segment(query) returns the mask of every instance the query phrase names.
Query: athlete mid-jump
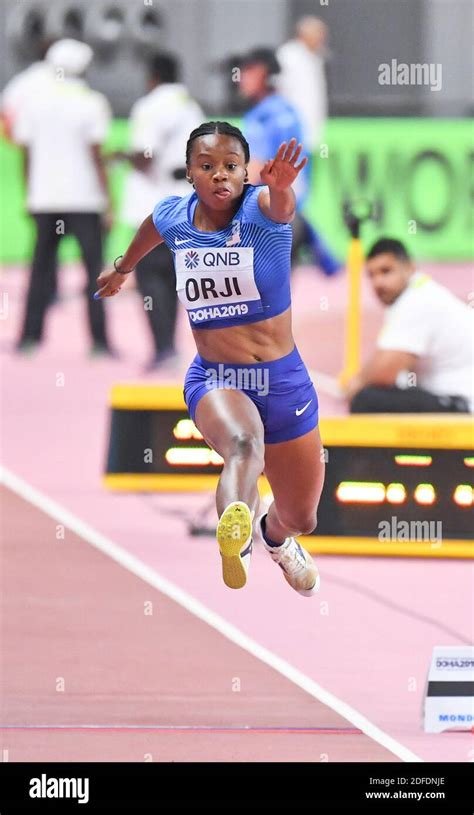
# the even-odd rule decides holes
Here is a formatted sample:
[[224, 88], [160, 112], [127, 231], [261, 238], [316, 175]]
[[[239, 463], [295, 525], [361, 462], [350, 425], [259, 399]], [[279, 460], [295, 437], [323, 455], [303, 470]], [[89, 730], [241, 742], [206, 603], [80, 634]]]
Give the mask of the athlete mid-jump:
[[[240, 130], [224, 122], [209, 122], [192, 131], [187, 146], [187, 176], [195, 191], [187, 197], [172, 196], [160, 201], [138, 230], [124, 256], [114, 263], [115, 270], [100, 274], [98, 297], [113, 296], [120, 291], [124, 278], [149, 251], [164, 241], [174, 254], [178, 297], [186, 308], [198, 352], [188, 370], [183, 392], [190, 415], [206, 441], [225, 460], [216, 493], [218, 517], [217, 538], [222, 558], [224, 582], [231, 588], [242, 588], [246, 583], [254, 533], [283, 571], [287, 582], [302, 595], [313, 595], [319, 588], [319, 574], [308, 552], [294, 538], [316, 528], [316, 512], [325, 477], [318, 425], [318, 401], [316, 391], [293, 340], [291, 320], [290, 257], [295, 201], [292, 184], [306, 162], [295, 139], [281, 145], [275, 157], [267, 162], [261, 172], [262, 187], [247, 184], [248, 145]], [[275, 498], [265, 515], [258, 517], [259, 498], [257, 480], [264, 471]]]

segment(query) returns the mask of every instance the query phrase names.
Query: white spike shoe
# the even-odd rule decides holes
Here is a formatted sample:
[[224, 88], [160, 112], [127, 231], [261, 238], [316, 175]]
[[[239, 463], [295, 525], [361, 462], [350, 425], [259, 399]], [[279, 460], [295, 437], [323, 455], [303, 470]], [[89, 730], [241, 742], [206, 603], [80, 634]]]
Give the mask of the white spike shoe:
[[294, 537], [289, 537], [278, 547], [269, 546], [264, 539], [261, 524], [263, 515], [257, 519], [256, 528], [264, 547], [269, 553], [273, 561], [279, 565], [283, 572], [286, 580], [293, 589], [303, 596], [314, 596], [320, 589], [320, 578], [318, 570], [311, 556]]

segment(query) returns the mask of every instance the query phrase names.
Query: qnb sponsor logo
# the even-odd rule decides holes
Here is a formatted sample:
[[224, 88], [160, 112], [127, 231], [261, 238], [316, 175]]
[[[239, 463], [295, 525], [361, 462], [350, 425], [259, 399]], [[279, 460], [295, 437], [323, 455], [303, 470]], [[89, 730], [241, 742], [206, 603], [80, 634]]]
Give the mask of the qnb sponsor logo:
[[204, 265], [208, 267], [231, 266], [236, 266], [240, 265], [240, 253], [237, 251], [209, 251], [204, 253], [202, 261]]
[[237, 277], [230, 277], [224, 276], [218, 283], [211, 277], [194, 278], [192, 277], [188, 278], [185, 284], [185, 293], [187, 301], [191, 303], [201, 299], [207, 300], [225, 297], [236, 297], [242, 294]]
[[195, 249], [189, 249], [184, 256], [184, 261], [186, 268], [195, 269], [201, 261], [203, 266], [210, 268], [229, 267], [237, 267], [241, 265], [241, 253], [237, 250], [218, 250], [206, 251], [202, 253]]
[[390, 520], [382, 521], [378, 523], [378, 539], [381, 541], [427, 541], [433, 543], [440, 543], [442, 540], [442, 521], [407, 521], [399, 520], [396, 516], [392, 516]]
[[235, 368], [228, 367], [223, 363], [219, 363], [216, 370], [214, 368], [206, 370], [206, 387], [210, 389], [216, 387], [227, 389], [252, 390], [257, 392], [264, 397], [269, 394], [269, 372], [268, 368], [239, 367]]
[[431, 91], [440, 91], [442, 88], [442, 64], [438, 63], [413, 63], [409, 64], [403, 63], [398, 63], [397, 59], [392, 59], [390, 64], [387, 63], [379, 64], [378, 69], [378, 83], [381, 85], [420, 85], [429, 86]]
[[87, 804], [89, 801], [89, 778], [62, 778], [48, 777], [45, 773], [38, 777], [31, 778], [29, 784], [29, 798], [66, 798], [77, 799], [78, 804]]
[[185, 254], [185, 264], [188, 269], [195, 269], [198, 264], [198, 254], [195, 250], [191, 250]]
[[439, 714], [438, 719], [444, 722], [457, 722], [461, 723], [474, 721], [474, 716], [471, 714]]
[[457, 670], [474, 670], [474, 659], [470, 658], [459, 658], [441, 657], [437, 657], [436, 660], [436, 669]]

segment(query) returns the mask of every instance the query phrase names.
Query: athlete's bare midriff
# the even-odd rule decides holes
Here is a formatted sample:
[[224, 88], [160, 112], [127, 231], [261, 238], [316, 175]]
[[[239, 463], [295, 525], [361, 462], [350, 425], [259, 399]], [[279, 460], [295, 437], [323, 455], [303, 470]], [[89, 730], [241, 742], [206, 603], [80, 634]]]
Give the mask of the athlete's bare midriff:
[[278, 359], [290, 353], [295, 345], [292, 333], [291, 322], [291, 306], [283, 313], [263, 321], [235, 326], [216, 329], [192, 329], [198, 353], [206, 360], [213, 362], [221, 362], [251, 364], [258, 362], [266, 362]]

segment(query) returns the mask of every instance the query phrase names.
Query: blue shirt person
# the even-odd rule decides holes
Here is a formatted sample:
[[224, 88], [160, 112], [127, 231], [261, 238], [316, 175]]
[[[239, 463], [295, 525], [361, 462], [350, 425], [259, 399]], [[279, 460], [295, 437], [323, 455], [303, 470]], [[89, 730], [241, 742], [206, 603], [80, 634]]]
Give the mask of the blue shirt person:
[[[267, 48], [258, 48], [239, 58], [240, 76], [239, 92], [254, 105], [243, 115], [242, 128], [250, 147], [251, 159], [248, 168], [250, 183], [258, 185], [260, 181], [260, 172], [265, 162], [273, 156], [282, 142], [288, 142], [294, 137], [305, 149], [303, 123], [295, 107], [284, 97], [275, 91], [275, 78], [281, 70], [279, 63], [273, 51]], [[341, 268], [341, 263], [332, 254], [310, 222], [304, 216], [302, 212], [310, 191], [311, 163], [309, 161], [299, 175], [294, 186], [298, 214], [293, 224], [293, 261], [297, 259], [299, 251], [303, 246], [307, 248], [314, 263], [327, 275], [332, 275]]]

